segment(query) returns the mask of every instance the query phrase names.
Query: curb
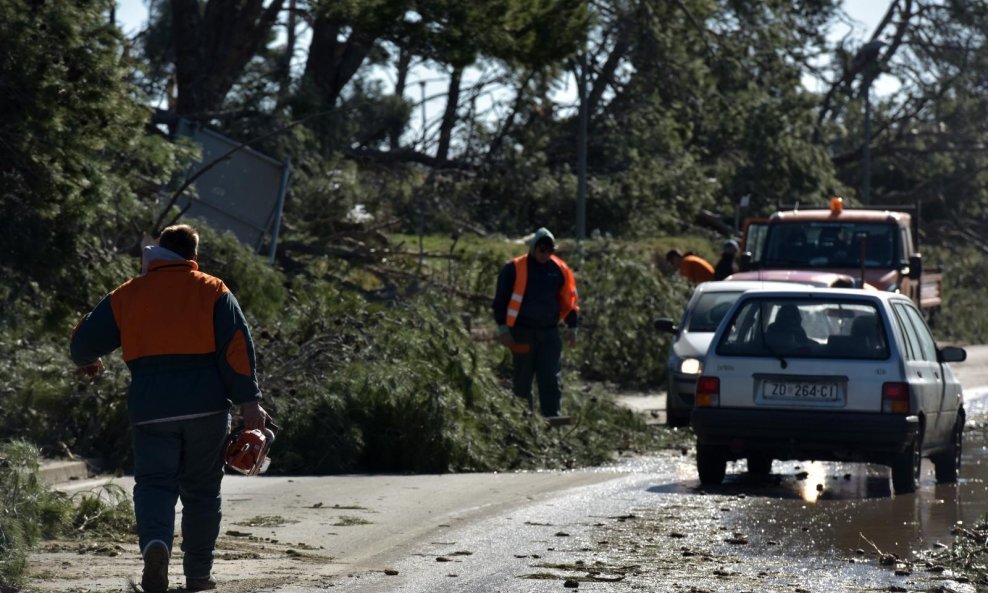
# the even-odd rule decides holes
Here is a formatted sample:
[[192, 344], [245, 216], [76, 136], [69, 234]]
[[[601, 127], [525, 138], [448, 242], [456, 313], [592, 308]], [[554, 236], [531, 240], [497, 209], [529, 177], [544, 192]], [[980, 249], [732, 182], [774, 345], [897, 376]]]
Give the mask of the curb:
[[48, 461], [42, 462], [39, 473], [43, 481], [49, 486], [53, 486], [71, 481], [82, 480], [90, 477], [91, 473], [86, 462], [81, 460], [74, 461]]
[[666, 421], [666, 406], [665, 393], [658, 395], [621, 395], [615, 396], [615, 401], [620, 405], [644, 417], [646, 425], [664, 425]]

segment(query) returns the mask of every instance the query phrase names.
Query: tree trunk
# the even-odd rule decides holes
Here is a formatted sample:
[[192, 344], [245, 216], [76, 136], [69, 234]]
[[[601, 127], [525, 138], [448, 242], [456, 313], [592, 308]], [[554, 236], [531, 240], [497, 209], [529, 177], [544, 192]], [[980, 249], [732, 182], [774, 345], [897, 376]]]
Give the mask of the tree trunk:
[[461, 81], [463, 70], [463, 66], [454, 66], [450, 79], [447, 102], [440, 130], [439, 142], [436, 153], [436, 158], [441, 162], [447, 160], [451, 141], [452, 132], [456, 122], [456, 115], [459, 98]]
[[591, 118], [597, 112], [600, 102], [607, 87], [613, 84], [614, 74], [629, 50], [628, 33], [623, 22], [619, 22], [616, 26], [620, 27], [613, 49], [601, 69], [600, 73], [594, 81], [588, 97], [588, 114]]
[[266, 42], [285, 0], [274, 0], [265, 8], [262, 0], [208, 0], [204, 11], [200, 12], [200, 0], [171, 0], [175, 41], [176, 82], [178, 93], [175, 110], [180, 115], [196, 119], [221, 109], [227, 94], [241, 76], [246, 66], [257, 54]]
[[372, 48], [376, 37], [364, 31], [352, 30], [348, 38], [341, 42], [339, 38], [342, 28], [341, 24], [319, 15], [313, 25], [311, 42], [304, 75], [304, 80], [316, 90], [326, 105], [334, 106], [344, 87], [357, 71]]
[[286, 43], [284, 51], [280, 59], [279, 70], [277, 75], [278, 83], [278, 102], [280, 107], [288, 96], [290, 92], [291, 82], [291, 65], [294, 55], [297, 38], [297, 0], [289, 0], [286, 34]]
[[198, 0], [172, 0], [172, 24], [175, 40], [175, 81], [177, 97], [174, 108], [179, 115], [198, 112], [203, 102], [201, 98], [202, 92], [200, 80], [203, 76], [204, 50], [200, 39], [202, 24]]
[[[403, 98], [412, 54], [403, 48], [400, 51], [397, 66], [397, 77], [394, 94], [398, 98]], [[390, 146], [391, 150], [398, 150], [400, 147], [400, 136], [403, 130], [396, 126], [390, 133]]]

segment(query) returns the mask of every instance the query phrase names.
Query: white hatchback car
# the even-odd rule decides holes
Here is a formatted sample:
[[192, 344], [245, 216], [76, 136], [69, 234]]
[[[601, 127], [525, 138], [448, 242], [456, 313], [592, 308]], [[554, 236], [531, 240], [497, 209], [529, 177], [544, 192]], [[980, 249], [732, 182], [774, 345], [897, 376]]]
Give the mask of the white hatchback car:
[[811, 286], [824, 286], [816, 283], [829, 281], [829, 277], [821, 280], [817, 276], [808, 276], [789, 282], [777, 282], [758, 280], [734, 280], [705, 282], [697, 285], [685, 308], [679, 325], [672, 318], [658, 318], [653, 325], [660, 331], [674, 334], [667, 362], [666, 424], [671, 427], [689, 426], [697, 379], [702, 371], [706, 354], [714, 334], [722, 319], [741, 294], [748, 290], [792, 287], [794, 282]]
[[922, 456], [932, 460], [938, 483], [956, 482], [959, 468], [965, 415], [962, 390], [948, 363], [964, 361], [967, 352], [957, 347], [938, 347], [919, 311], [907, 297], [893, 293], [847, 289], [751, 290], [741, 295], [716, 331], [698, 381], [691, 423], [697, 437], [697, 468], [702, 485], [718, 484], [724, 479], [727, 461], [746, 458], [749, 473], [768, 474], [773, 459], [848, 460], [890, 465], [895, 493], [912, 492], [916, 488]]

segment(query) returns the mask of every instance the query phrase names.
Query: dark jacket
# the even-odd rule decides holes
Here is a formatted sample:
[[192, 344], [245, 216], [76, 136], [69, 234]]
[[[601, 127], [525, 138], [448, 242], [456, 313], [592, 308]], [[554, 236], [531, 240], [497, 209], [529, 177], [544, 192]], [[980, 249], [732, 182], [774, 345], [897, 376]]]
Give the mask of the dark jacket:
[[[556, 263], [550, 260], [540, 265], [534, 256], [529, 255], [527, 262], [528, 274], [524, 297], [516, 324], [521, 327], [544, 328], [555, 327], [559, 321], [560, 310], [559, 295], [564, 283], [564, 276]], [[515, 282], [515, 265], [510, 261], [501, 270], [498, 276], [496, 291], [492, 307], [494, 320], [500, 326], [506, 325], [507, 310]], [[575, 328], [579, 325], [579, 312], [573, 309], [564, 320], [568, 327]]]
[[714, 267], [714, 280], [722, 280], [735, 273], [738, 271], [735, 261], [735, 255], [731, 253], [724, 253]]
[[94, 310], [81, 320], [73, 335], [70, 348], [73, 361], [80, 366], [88, 364], [120, 347], [125, 361], [131, 371], [132, 380], [128, 390], [128, 411], [132, 423], [185, 417], [229, 410], [231, 401], [239, 405], [261, 398], [256, 378], [254, 346], [243, 314], [236, 299], [220, 279], [198, 271], [197, 263], [191, 260], [169, 261], [151, 261], [146, 273], [121, 285], [103, 299]]

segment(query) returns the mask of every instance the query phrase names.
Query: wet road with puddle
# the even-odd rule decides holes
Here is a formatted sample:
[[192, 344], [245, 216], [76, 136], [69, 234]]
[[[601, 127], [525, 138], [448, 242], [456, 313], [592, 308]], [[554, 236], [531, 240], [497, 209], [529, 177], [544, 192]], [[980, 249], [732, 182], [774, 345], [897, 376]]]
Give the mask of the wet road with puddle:
[[[968, 418], [959, 484], [936, 485], [931, 462], [924, 460], [921, 480], [915, 494], [893, 495], [888, 467], [853, 463], [774, 462], [771, 475], [761, 478], [748, 477], [743, 461], [729, 464], [725, 483], [715, 488], [701, 488], [696, 475], [694, 451], [631, 460], [610, 469], [624, 477], [567, 492], [552, 499], [523, 506], [508, 514], [450, 532], [423, 547], [418, 554], [395, 563], [391, 576], [369, 575], [336, 583], [349, 591], [488, 591], [515, 592], [559, 591], [561, 587], [590, 591], [671, 591], [689, 593], [737, 592], [950, 591], [974, 593], [976, 587], [948, 571], [933, 569], [924, 562], [922, 552], [952, 543], [951, 530], [958, 525], [972, 525], [988, 514], [988, 394], [988, 348], [978, 348], [971, 362], [954, 368], [964, 384]], [[880, 563], [881, 556], [898, 558], [896, 562]]]
[[958, 525], [972, 525], [988, 515], [988, 390], [982, 386], [965, 386], [965, 396], [968, 415], [959, 482], [940, 486], [935, 482], [932, 463], [924, 458], [920, 483], [915, 494], [892, 495], [889, 468], [884, 466], [848, 463], [824, 463], [774, 462], [772, 476], [757, 480], [745, 476], [743, 462], [729, 464], [728, 478], [717, 492], [763, 499], [765, 503], [748, 509], [749, 529], [777, 539], [791, 535], [794, 525], [806, 534], [790, 543], [802, 553], [845, 553], [861, 549], [872, 551], [876, 548], [906, 558], [913, 551], [952, 542], [951, 530]]

